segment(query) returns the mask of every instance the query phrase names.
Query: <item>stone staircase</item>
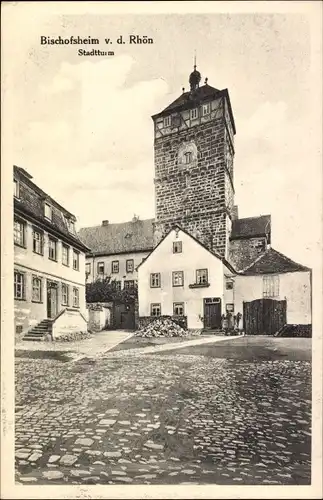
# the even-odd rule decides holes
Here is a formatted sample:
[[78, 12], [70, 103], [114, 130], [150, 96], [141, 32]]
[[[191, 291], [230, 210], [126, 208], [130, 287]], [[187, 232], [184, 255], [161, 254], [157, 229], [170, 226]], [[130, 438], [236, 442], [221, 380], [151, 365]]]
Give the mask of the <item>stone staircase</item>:
[[51, 333], [52, 321], [49, 319], [44, 319], [25, 334], [22, 340], [27, 341], [42, 341], [45, 339], [45, 335]]

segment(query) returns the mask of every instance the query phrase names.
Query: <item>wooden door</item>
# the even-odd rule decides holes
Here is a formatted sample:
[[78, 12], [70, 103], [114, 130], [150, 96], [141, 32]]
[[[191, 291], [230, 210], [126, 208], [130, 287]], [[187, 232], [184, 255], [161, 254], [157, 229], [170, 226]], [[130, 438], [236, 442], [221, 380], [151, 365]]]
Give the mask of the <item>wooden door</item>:
[[58, 303], [57, 284], [52, 282], [47, 282], [47, 317], [49, 318], [53, 318], [57, 315], [58, 309]]
[[216, 329], [221, 328], [221, 298], [205, 298], [204, 301], [204, 329]]

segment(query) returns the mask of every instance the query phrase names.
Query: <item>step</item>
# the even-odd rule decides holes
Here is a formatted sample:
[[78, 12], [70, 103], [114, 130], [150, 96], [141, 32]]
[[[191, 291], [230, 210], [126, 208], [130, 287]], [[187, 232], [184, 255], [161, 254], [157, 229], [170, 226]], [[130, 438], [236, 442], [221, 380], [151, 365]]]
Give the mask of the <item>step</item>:
[[26, 341], [43, 341], [43, 338], [41, 337], [28, 336], [28, 337], [26, 336], [21, 340]]

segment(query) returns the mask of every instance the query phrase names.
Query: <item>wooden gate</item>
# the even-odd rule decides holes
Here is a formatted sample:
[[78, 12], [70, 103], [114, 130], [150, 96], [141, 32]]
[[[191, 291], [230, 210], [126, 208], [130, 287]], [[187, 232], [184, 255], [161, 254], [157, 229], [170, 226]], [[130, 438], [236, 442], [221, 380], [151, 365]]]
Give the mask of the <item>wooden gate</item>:
[[258, 299], [251, 302], [243, 302], [243, 327], [246, 334], [253, 335], [272, 335], [286, 324], [286, 300], [280, 301], [269, 299]]
[[134, 304], [130, 303], [130, 304], [117, 303], [114, 305], [113, 324], [114, 328], [116, 329], [135, 330], [135, 311]]
[[204, 329], [216, 329], [221, 328], [221, 298], [204, 298]]

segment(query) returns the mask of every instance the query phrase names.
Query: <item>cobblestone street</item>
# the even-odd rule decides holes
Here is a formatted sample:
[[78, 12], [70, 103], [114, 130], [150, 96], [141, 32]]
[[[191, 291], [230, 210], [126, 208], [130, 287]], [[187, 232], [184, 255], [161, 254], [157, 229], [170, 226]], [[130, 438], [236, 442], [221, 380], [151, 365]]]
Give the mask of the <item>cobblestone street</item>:
[[16, 481], [22, 484], [208, 484], [310, 484], [311, 369], [309, 361], [284, 359], [264, 360], [225, 359], [209, 356], [176, 353], [144, 354], [134, 349], [107, 353], [95, 359], [86, 358], [73, 363], [64, 361], [64, 356], [22, 357], [16, 357]]

